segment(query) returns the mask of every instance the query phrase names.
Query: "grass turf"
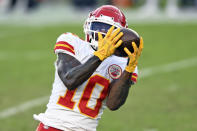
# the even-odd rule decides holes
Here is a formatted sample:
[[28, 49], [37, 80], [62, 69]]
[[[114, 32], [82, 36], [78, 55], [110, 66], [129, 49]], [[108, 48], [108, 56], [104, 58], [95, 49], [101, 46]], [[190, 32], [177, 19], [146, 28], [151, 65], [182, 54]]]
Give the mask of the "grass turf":
[[[127, 102], [118, 111], [112, 112], [106, 109], [100, 122], [98, 127], [98, 131], [147, 131], [151, 130], [158, 131], [197, 131], [197, 105], [196, 98], [197, 100], [196, 90], [197, 82], [195, 76], [196, 67], [190, 67], [182, 70], [154, 75], [152, 76], [140, 79], [136, 85], [131, 90]], [[47, 27], [48, 26], [40, 27], [16, 26], [4, 25], [0, 25], [0, 42], [1, 46], [0, 51], [0, 102], [1, 103], [0, 110], [6, 109], [10, 107], [18, 105], [24, 102], [50, 94], [54, 77], [54, 68], [53, 64], [56, 58], [56, 57], [53, 53], [53, 49], [57, 36], [64, 32], [71, 32], [76, 34], [83, 38], [83, 30], [82, 25], [62, 25]], [[138, 32], [144, 38], [145, 46], [142, 57], [140, 60], [139, 70], [149, 67], [166, 64], [176, 61], [191, 58], [197, 56], [196, 45], [197, 24], [152, 24], [148, 25], [136, 25], [130, 26]], [[0, 119], [0, 130], [3, 131], [26, 131], [35, 130], [38, 122], [32, 119], [32, 114], [46, 111], [45, 110], [45, 104], [4, 119]]]

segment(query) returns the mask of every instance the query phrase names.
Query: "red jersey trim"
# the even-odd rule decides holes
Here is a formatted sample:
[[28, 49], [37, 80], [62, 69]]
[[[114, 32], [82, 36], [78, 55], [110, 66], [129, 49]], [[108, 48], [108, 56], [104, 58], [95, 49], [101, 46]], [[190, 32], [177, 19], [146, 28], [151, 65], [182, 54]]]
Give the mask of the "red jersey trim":
[[57, 44], [55, 45], [62, 44], [69, 46], [73, 51], [74, 49], [74, 47], [68, 43], [64, 41], [60, 41], [56, 43]]
[[137, 77], [139, 76], [135, 73], [132, 73], [132, 75], [131, 80], [135, 82], [137, 82]]
[[132, 77], [131, 80], [135, 82], [137, 82], [137, 79]]
[[61, 49], [69, 52], [75, 55], [75, 52], [69, 48], [61, 46], [56, 46], [54, 50]]

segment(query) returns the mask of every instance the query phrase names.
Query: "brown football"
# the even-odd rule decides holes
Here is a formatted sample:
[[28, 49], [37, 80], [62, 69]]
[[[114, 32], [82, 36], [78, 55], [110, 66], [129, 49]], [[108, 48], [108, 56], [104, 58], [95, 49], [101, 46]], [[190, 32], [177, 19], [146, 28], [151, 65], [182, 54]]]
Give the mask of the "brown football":
[[121, 40], [124, 42], [117, 48], [117, 52], [118, 52], [120, 53], [115, 53], [116, 55], [118, 54], [118, 56], [125, 57], [127, 56], [126, 52], [124, 50], [125, 47], [131, 51], [132, 54], [134, 50], [132, 44], [132, 42], [135, 42], [137, 46], [138, 47], [139, 47], [140, 41], [140, 35], [139, 37], [138, 33], [131, 29], [127, 28], [121, 28], [120, 32], [123, 32], [124, 35], [121, 37]]

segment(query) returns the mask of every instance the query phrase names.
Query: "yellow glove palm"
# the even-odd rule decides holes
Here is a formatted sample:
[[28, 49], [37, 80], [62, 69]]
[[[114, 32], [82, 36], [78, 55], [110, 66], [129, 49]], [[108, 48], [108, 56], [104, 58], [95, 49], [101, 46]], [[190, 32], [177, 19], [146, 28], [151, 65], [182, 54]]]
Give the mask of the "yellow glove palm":
[[120, 28], [119, 28], [113, 32], [114, 28], [114, 26], [112, 26], [108, 31], [105, 37], [103, 38], [100, 32], [98, 34], [98, 50], [94, 52], [95, 57], [96, 56], [102, 61], [113, 54], [114, 53], [116, 48], [117, 48], [122, 44], [122, 40], [119, 40], [123, 34], [124, 33], [120, 32]]
[[132, 42], [132, 45], [134, 49], [134, 53], [131, 53], [125, 46], [124, 50], [128, 55], [129, 56], [129, 60], [128, 64], [125, 69], [126, 71], [131, 73], [134, 72], [135, 69], [137, 65], [138, 61], [139, 58], [142, 52], [143, 46], [143, 40], [141, 36], [140, 41], [140, 45], [138, 49], [135, 42]]

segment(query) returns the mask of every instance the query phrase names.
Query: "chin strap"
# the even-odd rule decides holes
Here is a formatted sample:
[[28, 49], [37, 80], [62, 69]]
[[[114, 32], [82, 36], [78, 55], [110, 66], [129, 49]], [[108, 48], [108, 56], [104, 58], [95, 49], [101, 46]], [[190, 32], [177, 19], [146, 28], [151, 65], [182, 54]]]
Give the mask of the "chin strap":
[[[98, 40], [96, 40], [96, 37], [99, 37], [95, 35], [98, 34], [98, 31], [90, 31], [89, 34], [89, 41], [92, 48], [96, 51], [98, 50]], [[105, 36], [106, 34], [107, 33], [100, 32], [102, 36]]]
[[98, 41], [92, 40], [90, 43], [91, 46], [96, 52], [98, 48]]

